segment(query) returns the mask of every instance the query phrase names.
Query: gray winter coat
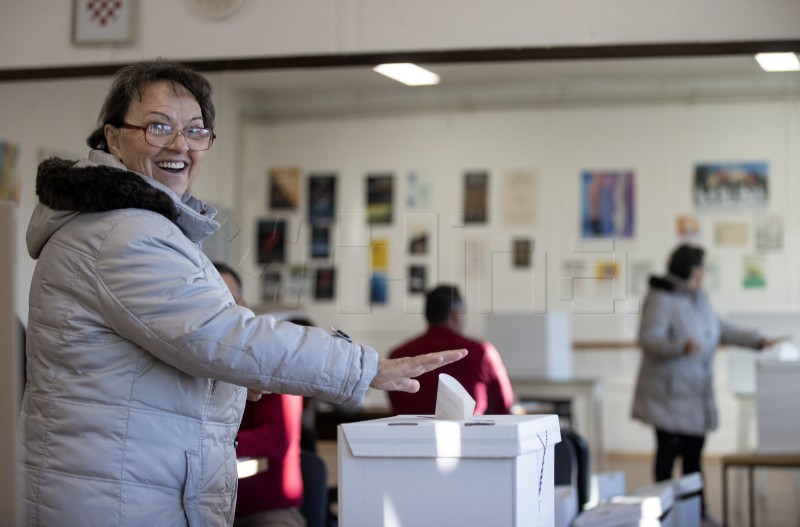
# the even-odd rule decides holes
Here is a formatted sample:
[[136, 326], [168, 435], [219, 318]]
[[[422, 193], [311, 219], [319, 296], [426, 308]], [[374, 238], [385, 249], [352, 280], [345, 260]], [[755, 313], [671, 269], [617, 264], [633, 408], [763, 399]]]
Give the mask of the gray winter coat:
[[187, 194], [181, 200], [157, 182], [129, 171], [107, 154], [96, 152], [76, 166], [54, 158], [40, 165], [36, 188], [39, 200], [26, 234], [30, 255], [38, 260], [31, 286], [27, 349], [27, 381], [19, 423], [25, 524], [47, 526], [219, 526], [232, 524], [237, 486], [235, 440], [248, 388], [292, 394], [315, 395], [336, 403], [359, 403], [377, 371], [378, 356], [373, 349], [328, 336], [324, 330], [279, 322], [236, 305], [223, 281], [198, 244], [218, 227], [213, 210]]
[[[761, 347], [763, 338], [758, 332], [740, 329], [721, 320], [702, 291], [689, 289], [684, 281], [670, 274], [663, 278], [653, 277], [642, 310], [638, 342], [643, 352], [633, 402], [632, 417], [668, 432], [696, 436], [702, 436], [717, 427], [718, 421], [713, 385], [713, 366], [714, 354], [720, 344], [730, 344], [757, 349]], [[684, 354], [685, 344], [690, 338], [701, 344], [702, 352], [692, 355]]]

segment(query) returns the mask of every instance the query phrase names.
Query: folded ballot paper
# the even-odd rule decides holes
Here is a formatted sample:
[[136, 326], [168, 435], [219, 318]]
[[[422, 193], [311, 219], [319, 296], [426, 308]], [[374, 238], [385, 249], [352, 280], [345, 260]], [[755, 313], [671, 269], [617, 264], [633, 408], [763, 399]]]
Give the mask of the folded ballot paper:
[[473, 415], [476, 404], [475, 401], [461, 384], [456, 379], [449, 375], [445, 374], [439, 374], [439, 379], [435, 411], [435, 418], [446, 420], [467, 420]]

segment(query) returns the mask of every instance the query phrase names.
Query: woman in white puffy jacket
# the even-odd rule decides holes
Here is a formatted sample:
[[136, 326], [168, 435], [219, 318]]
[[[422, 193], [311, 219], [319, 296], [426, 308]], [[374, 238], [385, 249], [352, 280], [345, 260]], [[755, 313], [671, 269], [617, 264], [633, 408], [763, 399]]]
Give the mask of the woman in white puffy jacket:
[[704, 270], [704, 249], [684, 243], [673, 250], [668, 263], [668, 273], [662, 277], [650, 277], [648, 292], [642, 308], [638, 340], [642, 353], [631, 416], [654, 427], [657, 446], [654, 467], [655, 481], [671, 480], [676, 459], [681, 458], [683, 474], [702, 471], [701, 459], [707, 433], [717, 428], [718, 420], [713, 385], [714, 354], [722, 343], [757, 349], [773, 345], [781, 339], [767, 339], [757, 331], [734, 326], [719, 317], [702, 289]]
[[28, 227], [27, 240], [30, 255], [38, 260], [31, 286], [27, 349], [27, 381], [19, 423], [25, 524], [48, 526], [231, 525], [237, 486], [235, 440], [246, 397], [268, 392], [313, 395], [337, 403], [358, 403], [369, 387], [415, 391], [419, 387], [413, 377], [466, 355], [463, 350], [440, 353], [402, 362], [380, 359], [372, 348], [328, 335], [325, 331], [273, 320], [237, 305], [216, 270], [199, 248], [200, 241], [218, 229], [214, 210], [187, 193], [214, 138], [214, 110], [209, 83], [201, 74], [181, 65], [158, 60], [125, 67], [117, 74], [101, 111], [98, 127], [87, 140], [92, 152], [79, 163], [50, 158], [40, 166], [35, 187], [39, 200]]

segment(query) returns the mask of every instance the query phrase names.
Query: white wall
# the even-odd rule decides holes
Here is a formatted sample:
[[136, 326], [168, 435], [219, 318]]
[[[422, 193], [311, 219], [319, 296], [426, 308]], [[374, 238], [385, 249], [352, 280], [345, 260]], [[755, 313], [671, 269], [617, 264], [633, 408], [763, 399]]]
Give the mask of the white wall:
[[795, 39], [800, 35], [800, 3], [793, 0], [684, 0], [665, 2], [650, 0], [577, 0], [569, 2], [554, 0], [440, 0], [433, 2], [422, 0], [335, 0], [322, 2], [315, 0], [247, 0], [239, 11], [224, 20], [208, 20], [196, 15], [185, 0], [139, 0], [136, 43], [128, 47], [76, 47], [70, 44], [71, 1], [33, 0], [3, 0], [0, 10], [0, 68], [128, 62], [162, 55], [181, 60], [217, 58], [363, 53], [381, 51], [441, 50], [618, 44], [704, 42]]
[[[529, 168], [539, 172], [541, 213], [538, 226], [530, 230], [539, 251], [547, 251], [547, 306], [560, 306], [556, 274], [577, 233], [577, 173], [582, 168], [631, 167], [638, 173], [638, 238], [615, 247], [633, 259], [651, 260], [657, 270], [674, 241], [674, 214], [691, 211], [688, 179], [693, 161], [762, 158], [770, 161], [772, 192], [769, 210], [785, 217], [786, 247], [780, 255], [768, 255], [770, 284], [766, 291], [739, 291], [739, 252], [710, 247], [721, 261], [723, 286], [711, 295], [722, 312], [742, 307], [796, 309], [799, 285], [794, 269], [800, 211], [790, 205], [798, 189], [800, 123], [797, 99], [748, 104], [654, 104], [649, 106], [516, 108], [501, 112], [480, 111], [299, 122], [277, 125], [239, 120], [246, 103], [221, 75], [211, 75], [216, 89], [219, 138], [193, 191], [200, 197], [230, 209], [241, 231], [232, 242], [246, 269], [247, 293], [255, 302], [259, 269], [249, 255], [255, 218], [265, 214], [265, 172], [270, 165], [299, 164], [304, 170], [333, 169], [341, 173], [339, 210], [352, 213], [346, 236], [364, 242], [366, 231], [358, 216], [363, 209], [363, 175], [366, 170], [393, 170], [398, 177], [397, 197], [402, 196], [404, 171], [413, 168], [435, 178], [435, 207], [442, 235], [429, 278], [466, 280], [462, 257], [454, 256], [453, 240], [485, 237], [501, 245], [518, 232], [497, 226], [452, 228], [452, 215], [461, 209], [460, 173], [465, 168], [487, 168], [493, 174], [490, 193], [494, 218], [499, 204], [498, 175], [508, 168]], [[300, 1], [250, 0], [228, 20], [211, 21], [195, 16], [183, 0], [140, 0], [136, 44], [121, 48], [80, 48], [70, 45], [71, 2], [46, 0], [4, 0], [0, 6], [0, 69], [118, 63], [160, 56], [181, 59], [230, 58], [416, 50], [784, 39], [800, 38], [800, 2], [787, 0], [712, 0], [669, 2], [618, 0], [559, 2], [551, 0], [443, 0], [438, 2], [373, 0]], [[24, 247], [24, 232], [35, 201], [34, 188], [38, 149], [85, 154], [84, 139], [93, 126], [109, 79], [0, 83], [0, 138], [21, 144], [18, 172], [22, 184], [17, 234], [16, 311], [24, 320], [27, 315], [27, 291], [34, 264]], [[576, 375], [599, 375], [606, 381], [606, 443], [612, 449], [649, 450], [650, 432], [626, 418], [637, 351], [579, 351], [575, 363]], [[310, 313], [321, 323], [334, 322], [383, 350], [423, 327], [420, 298], [403, 300], [405, 270], [404, 243], [393, 249], [392, 274], [397, 279], [389, 308], [376, 308], [371, 315], [342, 315], [334, 305], [310, 305]], [[577, 339], [632, 338], [637, 317], [616, 301], [617, 316], [581, 314], [574, 326]], [[530, 292], [531, 276], [509, 268], [503, 255], [498, 256], [496, 292], [503, 292], [495, 309], [519, 309], [528, 299], [508, 296], [521, 282]], [[337, 255], [337, 264], [357, 280], [367, 268], [365, 248], [348, 248]], [[724, 430], [711, 439], [711, 450], [730, 447], [733, 435], [732, 400], [722, 398]], [[473, 335], [483, 334], [482, 315], [471, 309], [468, 322]], [[466, 290], [473, 303], [482, 305], [481, 289], [471, 275]], [[401, 222], [375, 232], [403, 242]], [[708, 242], [713, 218], [703, 216], [704, 240]], [[350, 284], [350, 298], [358, 298], [358, 282]], [[724, 375], [717, 376], [724, 393]]]
[[[675, 226], [678, 214], [697, 214], [701, 223], [701, 242], [719, 265], [719, 289], [711, 292], [722, 313], [737, 307], [795, 309], [799, 291], [794, 277], [797, 251], [798, 219], [790, 198], [798, 191], [798, 100], [766, 102], [706, 103], [559, 107], [335, 118], [274, 123], [254, 122], [244, 124], [242, 186], [247, 191], [240, 205], [246, 221], [237, 242], [248, 273], [246, 287], [251, 303], [257, 299], [259, 268], [252, 253], [256, 218], [287, 216], [295, 243], [289, 245], [291, 262], [300, 263], [307, 255], [308, 234], [304, 208], [294, 215], [271, 214], [267, 207], [267, 170], [274, 167], [299, 166], [303, 172], [326, 171], [339, 173], [338, 206], [348, 226], [360, 226], [362, 250], [341, 246], [334, 262], [345, 274], [357, 264], [365, 269], [370, 230], [353, 216], [365, 212], [365, 175], [369, 172], [393, 172], [396, 178], [395, 221], [391, 226], [372, 226], [372, 238], [388, 237], [393, 245], [390, 278], [398, 280], [388, 308], [375, 307], [370, 315], [346, 314], [335, 306], [310, 305], [320, 316], [335, 317], [336, 323], [368, 330], [386, 310], [395, 328], [418, 327], [419, 297], [406, 298], [404, 281], [408, 262], [404, 227], [415, 218], [405, 207], [405, 176], [413, 170], [432, 180], [434, 200], [430, 209], [422, 212], [435, 215], [438, 226], [438, 253], [422, 260], [437, 279], [464, 283], [463, 259], [454, 248], [464, 240], [490, 240], [491, 249], [510, 251], [511, 239], [519, 234], [533, 236], [538, 257], [546, 259], [547, 309], [577, 310], [575, 304], [560, 299], [563, 260], [579, 258], [589, 262], [616, 257], [625, 271], [625, 262], [648, 261], [660, 273], [669, 250], [679, 241]], [[636, 234], [635, 238], [584, 242], [579, 235], [580, 201], [579, 173], [584, 169], [632, 169], [636, 175]], [[769, 164], [770, 199], [767, 209], [729, 213], [698, 212], [692, 205], [691, 181], [695, 162], [764, 160]], [[500, 222], [502, 175], [513, 169], [529, 169], [539, 174], [538, 224], [530, 228], [507, 228]], [[616, 315], [578, 314], [574, 324], [577, 340], [630, 340], [634, 337], [636, 306], [626, 302], [632, 297], [619, 287], [606, 304]], [[757, 218], [770, 214], [781, 216], [785, 223], [784, 250], [765, 254], [769, 282], [762, 291], [741, 287], [742, 255], [755, 252], [753, 232]], [[454, 226], [454, 219], [462, 210], [462, 177], [465, 170], [478, 168], [490, 171], [490, 224], [464, 227]], [[541, 298], [535, 303], [518, 280], [532, 280], [531, 273], [511, 269], [510, 257], [494, 255], [493, 287], [518, 294], [494, 298], [494, 311], [541, 310]], [[751, 226], [748, 245], [739, 249], [714, 245], [713, 226], [722, 220], [744, 221]], [[475, 331], [482, 331], [480, 312], [490, 309], [485, 292], [475, 285], [477, 274], [466, 281]], [[485, 253], [485, 274], [479, 277], [488, 285], [488, 257]], [[350, 306], [358, 301], [344, 297], [341, 305]]]
[[[333, 264], [339, 273], [338, 302], [316, 302], [307, 296], [298, 303], [319, 324], [340, 326], [357, 339], [384, 351], [423, 328], [422, 297], [406, 294], [406, 266], [424, 261], [433, 280], [458, 282], [467, 293], [468, 328], [472, 334], [483, 337], [487, 290], [493, 290], [493, 311], [541, 310], [542, 298], [532, 299], [533, 273], [511, 269], [510, 254], [494, 254], [491, 284], [488, 278], [488, 253], [483, 255], [486, 273], [464, 272], [463, 240], [485, 239], [494, 250], [510, 250], [510, 240], [517, 235], [533, 236], [540, 258], [545, 258], [546, 308], [572, 311], [575, 340], [634, 340], [638, 320], [636, 299], [627, 294], [605, 297], [609, 313], [576, 313], [575, 304], [559, 298], [565, 258], [600, 259], [619, 258], [623, 272], [630, 261], [651, 261], [655, 272], [663, 272], [666, 256], [679, 240], [674, 226], [677, 214], [698, 214], [701, 225], [700, 240], [719, 267], [719, 287], [711, 291], [712, 299], [722, 314], [732, 310], [796, 310], [800, 292], [795, 278], [799, 220], [791, 197], [798, 194], [800, 101], [796, 98], [777, 101], [745, 102], [671, 102], [609, 106], [593, 105], [458, 112], [309, 119], [287, 122], [252, 121], [244, 123], [241, 215], [245, 217], [236, 245], [245, 277], [245, 293], [251, 305], [259, 302], [261, 268], [254, 255], [256, 220], [279, 217], [289, 220], [289, 261], [314, 267]], [[308, 255], [308, 227], [304, 207], [295, 214], [273, 213], [267, 209], [267, 173], [270, 168], [298, 165], [304, 173], [322, 171], [338, 173], [339, 235], [348, 247], [338, 247], [331, 261], [311, 261]], [[579, 240], [579, 173], [585, 168], [630, 168], [636, 172], [636, 238], [608, 243], [588, 244]], [[638, 350], [579, 351], [575, 361], [576, 376], [600, 376], [605, 382], [606, 445], [611, 449], [650, 451], [652, 431], [627, 418], [638, 364]], [[770, 198], [767, 210], [732, 213], [697, 212], [692, 205], [691, 182], [695, 162], [763, 160], [769, 163]], [[415, 219], [404, 207], [405, 175], [410, 169], [431, 178], [434, 202], [427, 212], [438, 224], [437, 249], [426, 258], [407, 256], [405, 223]], [[500, 178], [505, 170], [523, 168], [539, 173], [538, 225], [524, 229], [504, 227], [500, 220]], [[746, 290], [741, 287], [742, 255], [755, 252], [752, 230], [759, 215], [774, 214], [784, 218], [784, 250], [765, 254], [769, 280], [764, 290]], [[476, 167], [490, 171], [490, 223], [485, 226], [453, 227], [453, 217], [462, 211], [462, 173]], [[390, 171], [396, 175], [395, 220], [391, 226], [365, 226], [365, 173]], [[369, 306], [366, 290], [370, 237], [391, 239], [390, 297], [388, 306]], [[724, 352], [718, 359], [718, 385], [723, 428], [709, 440], [710, 452], [736, 449], [736, 405], [727, 386], [727, 364]], [[716, 247], [712, 228], [717, 221], [733, 219], [751, 225], [749, 246], [741, 248]]]

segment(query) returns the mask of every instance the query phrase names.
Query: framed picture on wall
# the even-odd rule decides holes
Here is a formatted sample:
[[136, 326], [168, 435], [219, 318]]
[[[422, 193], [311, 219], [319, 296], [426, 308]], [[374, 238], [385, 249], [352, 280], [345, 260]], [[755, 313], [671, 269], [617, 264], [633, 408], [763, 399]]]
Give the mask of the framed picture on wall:
[[335, 268], [331, 267], [326, 268], [318, 268], [315, 272], [315, 279], [314, 298], [317, 300], [331, 300], [335, 298]]
[[408, 269], [408, 292], [412, 294], [418, 294], [425, 293], [427, 283], [426, 278], [426, 267], [422, 265], [411, 265]]
[[635, 220], [635, 180], [633, 171], [627, 170], [586, 170], [581, 173], [581, 233], [583, 238], [632, 238], [634, 234]]
[[531, 264], [533, 249], [533, 240], [529, 238], [517, 238], [512, 240], [512, 263], [514, 268], [530, 268]]
[[334, 221], [336, 213], [336, 175], [331, 173], [329, 174], [311, 174], [308, 179], [308, 191], [307, 195], [308, 203], [308, 215], [310, 223], [314, 225], [328, 224]]
[[370, 224], [391, 224], [393, 219], [393, 197], [394, 193], [393, 186], [393, 175], [389, 174], [368, 174], [366, 181], [367, 189], [366, 202], [366, 207], [368, 215], [368, 220]]
[[112, 1], [96, 0], [73, 0], [72, 43], [79, 46], [90, 45], [97, 46], [101, 45], [116, 46], [129, 45], [133, 43], [133, 37], [137, 0], [116, 0]]
[[310, 232], [311, 240], [311, 258], [326, 258], [330, 257], [330, 226], [312, 226]]
[[489, 176], [488, 172], [482, 171], [472, 171], [464, 173], [464, 223], [487, 223], [488, 219], [488, 180]]
[[299, 167], [283, 167], [281, 168], [273, 168], [268, 172], [269, 182], [269, 206], [271, 210], [297, 210], [299, 203], [301, 178]]
[[766, 208], [768, 200], [768, 164], [764, 162], [726, 162], [724, 163], [697, 163], [694, 168], [693, 199], [696, 207], [700, 209], [743, 209]]
[[257, 247], [258, 263], [264, 264], [285, 262], [286, 230], [286, 223], [282, 220], [262, 220], [258, 222], [257, 231]]

